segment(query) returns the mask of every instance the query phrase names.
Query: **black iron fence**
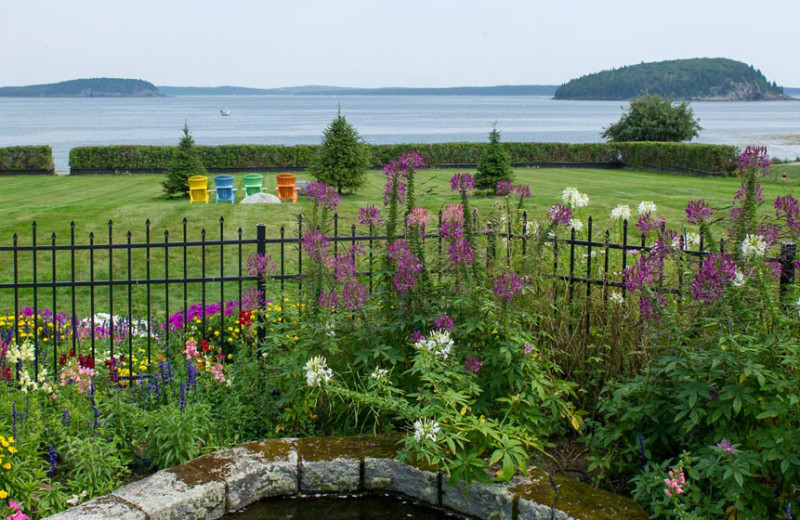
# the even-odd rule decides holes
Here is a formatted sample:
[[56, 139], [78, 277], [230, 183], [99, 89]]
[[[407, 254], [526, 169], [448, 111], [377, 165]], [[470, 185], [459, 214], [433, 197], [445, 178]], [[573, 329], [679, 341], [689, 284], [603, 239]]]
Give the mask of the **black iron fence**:
[[[255, 290], [263, 280], [247, 269], [248, 258], [255, 254], [273, 257], [277, 268], [271, 278], [282, 302], [290, 280], [293, 294], [302, 289], [304, 267], [303, 218], [299, 215], [296, 229], [289, 234], [283, 226], [278, 229], [277, 236], [268, 237], [266, 224], [257, 224], [249, 235], [240, 228], [231, 235], [226, 233], [224, 220], [220, 217], [217, 237], [211, 238], [205, 228], [198, 231], [199, 238], [191, 239], [186, 218], [177, 237], [168, 231], [155, 235], [149, 221], [145, 222], [143, 240], [134, 241], [129, 230], [120, 241], [111, 221], [103, 238], [90, 233], [86, 243], [77, 242], [73, 223], [66, 241], [52, 233], [43, 240], [34, 222], [29, 241], [22, 242], [16, 233], [10, 245], [0, 245], [0, 331], [4, 344], [31, 339], [38, 357], [43, 346], [52, 356], [54, 367], [59, 353], [69, 348], [78, 353], [79, 344], [93, 355], [100, 336], [111, 349], [126, 350], [132, 359], [134, 338], [146, 351], [147, 362], [151, 362], [151, 348], [156, 340], [169, 340], [170, 333], [181, 333], [165, 325], [171, 315], [183, 313], [184, 323], [193, 304], [205, 309], [214, 301], [240, 312], [249, 291]], [[523, 216], [521, 227], [515, 231], [510, 224], [488, 225], [479, 232], [486, 238], [485, 262], [524, 265], [535, 260], [539, 274], [553, 281], [549, 295], [555, 300], [566, 297], [570, 302], [582, 291], [586, 298], [592, 297], [593, 288], [601, 288], [604, 299], [612, 288], [625, 295], [623, 273], [629, 265], [629, 255], [649, 249], [644, 236], [630, 232], [626, 221], [615, 230], [595, 232], [591, 217], [587, 221], [585, 238], [578, 238], [574, 229], [569, 236], [538, 239], [532, 229], [537, 225]], [[357, 272], [373, 288], [374, 247], [386, 239], [383, 235], [357, 233], [355, 224], [342, 229], [335, 214], [328, 235], [334, 255], [347, 246], [363, 243], [368, 251]], [[780, 264], [780, 290], [782, 294], [794, 280], [796, 245], [784, 242], [775, 261]], [[446, 270], [446, 244], [438, 233], [427, 233], [425, 243], [435, 269]], [[684, 254], [700, 259], [707, 254], [701, 242], [696, 250], [683, 250]], [[205, 331], [207, 316], [205, 310], [198, 315]]]

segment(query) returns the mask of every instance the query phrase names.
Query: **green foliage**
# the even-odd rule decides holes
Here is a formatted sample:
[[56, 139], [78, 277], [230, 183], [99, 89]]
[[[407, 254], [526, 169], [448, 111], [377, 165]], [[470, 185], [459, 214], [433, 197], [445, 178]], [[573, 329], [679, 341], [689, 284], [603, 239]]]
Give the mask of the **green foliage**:
[[23, 172], [32, 170], [37, 171], [47, 171], [52, 172], [54, 168], [52, 149], [50, 146], [16, 146], [14, 147], [6, 147], [0, 148], [0, 173], [5, 172]]
[[160, 407], [153, 413], [148, 415], [149, 422], [144, 435], [145, 453], [154, 468], [163, 469], [169, 468], [189, 461], [201, 454], [208, 435], [210, 410], [205, 403], [199, 403], [182, 410], [175, 404]]
[[701, 128], [694, 116], [693, 111], [685, 100], [674, 105], [671, 98], [663, 98], [658, 95], [654, 94], [632, 99], [628, 111], [624, 113], [620, 120], [605, 129], [602, 136], [613, 142], [646, 141], [676, 142], [689, 141], [698, 135]]
[[480, 157], [477, 166], [477, 173], [475, 179], [475, 183], [476, 189], [493, 192], [496, 188], [499, 181], [504, 180], [513, 180], [513, 171], [511, 168], [511, 162], [509, 154], [503, 147], [500, 142], [500, 133], [495, 126], [489, 134], [490, 143], [488, 147]]
[[369, 163], [368, 152], [362, 139], [355, 128], [347, 122], [339, 109], [337, 116], [324, 131], [322, 143], [315, 156], [309, 168], [310, 173], [317, 181], [336, 187], [339, 194], [344, 190], [352, 191], [363, 185]]
[[[617, 151], [622, 152], [624, 164], [634, 167], [679, 167], [711, 172], [731, 172], [736, 166], [737, 149], [733, 146], [686, 143], [645, 142], [572, 144], [568, 143], [506, 142], [501, 145], [508, 153], [512, 164], [521, 165], [547, 163], [614, 163], [617, 159]], [[257, 169], [272, 170], [285, 168], [300, 169], [309, 167], [320, 145], [223, 145], [194, 147], [208, 169]], [[131, 146], [76, 147], [70, 150], [70, 165], [73, 170], [99, 170], [103, 172], [148, 171], [160, 172], [168, 168], [177, 148], [166, 146]], [[476, 165], [491, 143], [429, 143], [421, 144], [365, 145], [369, 153], [371, 168], [379, 168], [407, 151], [414, 150], [419, 152], [428, 166]]]
[[66, 448], [62, 456], [68, 461], [67, 478], [72, 489], [86, 491], [88, 499], [107, 494], [120, 486], [123, 478], [129, 474], [125, 461], [116, 450], [116, 446], [100, 436], [71, 437], [67, 442]]
[[201, 160], [194, 149], [194, 141], [189, 131], [188, 121], [183, 128], [183, 136], [180, 141], [176, 152], [172, 158], [169, 169], [166, 174], [165, 178], [162, 182], [164, 193], [168, 196], [179, 196], [186, 197], [188, 192], [188, 178], [197, 175], [207, 175], [206, 170]]
[[560, 86], [555, 93], [555, 99], [593, 99], [620, 100], [634, 98], [646, 92], [659, 95], [680, 98], [724, 98], [750, 100], [773, 98], [783, 95], [783, 89], [768, 81], [759, 70], [738, 61], [720, 58], [698, 58], [646, 63], [590, 74], [570, 81]]

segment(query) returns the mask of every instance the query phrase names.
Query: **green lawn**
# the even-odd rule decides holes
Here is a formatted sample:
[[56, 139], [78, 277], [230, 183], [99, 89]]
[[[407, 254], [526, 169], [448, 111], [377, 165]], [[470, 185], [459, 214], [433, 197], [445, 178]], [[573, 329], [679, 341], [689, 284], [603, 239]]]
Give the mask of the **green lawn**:
[[[167, 199], [162, 196], [159, 175], [130, 175], [126, 176], [16, 176], [3, 178], [5, 188], [0, 196], [0, 246], [10, 246], [15, 232], [21, 245], [31, 243], [31, 223], [37, 221], [37, 244], [51, 244], [53, 232], [59, 245], [69, 244], [70, 221], [75, 223], [76, 244], [87, 244], [92, 231], [97, 244], [108, 243], [108, 220], [114, 221], [114, 243], [125, 244], [130, 229], [132, 243], [145, 242], [145, 220], [151, 221], [151, 242], [163, 242], [165, 229], [170, 231], [170, 243], [182, 240], [182, 219], [188, 219], [188, 240], [200, 241], [202, 229], [207, 229], [206, 240], [219, 239], [220, 217], [224, 218], [225, 239], [233, 239], [241, 227], [244, 238], [254, 239], [256, 223], [266, 223], [268, 238], [278, 238], [282, 225], [288, 238], [296, 236], [298, 215], [311, 210], [311, 203], [302, 199], [298, 204], [262, 205], [222, 204], [190, 204], [184, 199]], [[629, 204], [634, 212], [640, 200], [653, 200], [671, 225], [678, 227], [685, 221], [684, 213], [688, 200], [705, 198], [713, 208], [727, 208], [740, 184], [737, 178], [702, 178], [632, 171], [533, 168], [516, 170], [516, 182], [529, 185], [534, 196], [527, 203], [529, 219], [540, 219], [551, 205], [561, 201], [561, 190], [571, 185], [590, 196], [590, 206], [581, 210], [580, 218], [595, 217], [595, 232], [610, 226], [609, 211], [619, 204]], [[417, 177], [418, 203], [434, 212], [460, 200], [449, 188], [449, 179], [456, 170], [423, 170]], [[345, 195], [340, 205], [340, 235], [350, 235], [359, 208], [370, 203], [383, 207], [383, 174], [370, 171], [366, 186], [355, 195]], [[800, 166], [779, 166], [763, 181], [765, 200], [762, 213], [771, 214], [771, 201], [776, 195], [795, 192], [800, 184]], [[76, 253], [76, 280], [89, 280], [93, 271], [95, 280], [108, 280], [109, 260], [106, 250], [94, 253], [94, 269], [90, 271], [88, 251]], [[170, 279], [182, 276], [184, 268], [190, 276], [203, 276], [198, 247], [190, 250], [185, 268], [181, 247], [170, 250]], [[244, 247], [241, 259], [235, 247], [224, 248], [225, 276], [236, 276], [254, 247]], [[116, 249], [112, 257], [114, 281], [127, 279], [127, 249]], [[52, 253], [45, 251], [37, 253], [38, 280], [52, 280]], [[56, 257], [57, 280], [70, 280], [72, 260], [68, 251], [60, 251]], [[132, 278], [144, 278], [147, 259], [143, 248], [131, 252]], [[220, 268], [220, 252], [218, 246], [207, 246], [206, 276], [217, 276]], [[218, 284], [208, 284], [208, 302], [238, 294], [238, 284], [227, 283], [222, 294]], [[0, 283], [13, 281], [13, 258], [10, 252], [0, 253]], [[19, 252], [18, 259], [20, 281], [32, 280], [32, 253]], [[162, 250], [153, 249], [150, 260], [152, 278], [162, 277], [166, 259]], [[170, 311], [183, 307], [181, 283], [170, 285]], [[162, 310], [167, 296], [163, 285], [152, 286], [152, 308]], [[479, 195], [472, 200], [479, 213], [486, 216], [496, 198]], [[118, 286], [114, 291], [115, 309], [122, 312], [127, 305], [127, 288]], [[286, 273], [296, 272], [297, 246], [286, 246]], [[136, 312], [145, 313], [145, 287], [139, 286], [133, 290]], [[13, 292], [0, 290], [0, 313], [13, 309]], [[89, 289], [78, 289], [77, 304], [86, 315]], [[38, 297], [41, 306], [52, 307], [50, 290], [41, 288]], [[105, 305], [109, 296], [107, 286], [94, 289], [98, 303]], [[64, 311], [72, 295], [60, 288], [57, 305]], [[190, 286], [187, 304], [198, 300], [200, 288], [195, 284]], [[275, 174], [266, 174], [264, 183], [270, 192], [275, 193]], [[30, 303], [31, 292], [21, 291], [23, 306]], [[281, 256], [277, 245], [267, 249], [276, 259]], [[244, 181], [237, 175], [236, 185], [241, 187]], [[309, 179], [302, 172], [297, 179]]]
[[[106, 239], [109, 219], [114, 222], [115, 236], [122, 238], [129, 229], [135, 241], [144, 239], [144, 222], [149, 218], [154, 233], [162, 234], [165, 229], [178, 234], [183, 217], [189, 221], [189, 235], [199, 236], [200, 228], [207, 229], [210, 237], [218, 237], [219, 217], [224, 217], [226, 233], [233, 233], [240, 227], [251, 237], [256, 223], [267, 224], [268, 236], [276, 236], [281, 225], [287, 226], [287, 233], [294, 228], [297, 215], [310, 209], [310, 203], [302, 200], [296, 205], [189, 204], [187, 200], [162, 197], [159, 175], [128, 175], [124, 176], [16, 176], [3, 178], [4, 188], [0, 200], [3, 218], [0, 222], [0, 244], [10, 244], [12, 235], [17, 232], [21, 243], [29, 242], [32, 222], [37, 221], [40, 242], [55, 232], [59, 241], [69, 239], [69, 222], [75, 221], [76, 241], [85, 242], [93, 231], [98, 239]], [[682, 220], [687, 200], [704, 198], [715, 208], [727, 207], [739, 185], [737, 178], [702, 178], [631, 171], [564, 169], [517, 169], [515, 182], [530, 185], [533, 196], [528, 205], [530, 215], [539, 216], [560, 199], [561, 191], [567, 186], [573, 186], [589, 195], [591, 202], [582, 212], [584, 217], [591, 215], [600, 224], [606, 223], [610, 210], [618, 204], [629, 204], [633, 209], [642, 200], [653, 200], [668, 221]], [[458, 196], [449, 190], [449, 179], [456, 170], [426, 170], [418, 173], [418, 203], [432, 211], [458, 202]], [[383, 176], [380, 171], [369, 172], [366, 186], [355, 195], [345, 195], [340, 206], [340, 222], [349, 226], [354, 221], [359, 207], [368, 204], [382, 206]], [[771, 177], [763, 180], [765, 196], [768, 201], [778, 194], [795, 192], [800, 183], [800, 166], [778, 166]], [[490, 208], [494, 197], [479, 196], [474, 199], [475, 207], [484, 212]], [[266, 174], [264, 183], [271, 193], [275, 193], [275, 174]], [[787, 173], [788, 181], [778, 179], [783, 172]], [[236, 185], [242, 187], [241, 175], [237, 175]], [[302, 172], [297, 180], [309, 179]]]

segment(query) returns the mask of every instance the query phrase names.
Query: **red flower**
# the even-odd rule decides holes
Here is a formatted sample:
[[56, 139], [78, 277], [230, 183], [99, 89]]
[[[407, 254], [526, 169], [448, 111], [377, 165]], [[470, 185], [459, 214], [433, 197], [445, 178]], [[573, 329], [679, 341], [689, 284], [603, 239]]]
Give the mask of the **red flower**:
[[204, 351], [207, 352], [208, 352], [210, 348], [208, 343], [204, 338], [201, 342], [201, 346]]
[[252, 324], [252, 320], [251, 315], [249, 311], [240, 311], [239, 321], [242, 326], [248, 326]]

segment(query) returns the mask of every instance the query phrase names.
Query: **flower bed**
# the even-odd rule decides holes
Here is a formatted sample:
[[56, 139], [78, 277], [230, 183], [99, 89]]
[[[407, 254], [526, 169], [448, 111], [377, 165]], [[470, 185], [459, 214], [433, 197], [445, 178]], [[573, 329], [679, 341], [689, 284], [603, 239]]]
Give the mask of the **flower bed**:
[[[0, 319], [0, 373], [6, 381], [0, 403], [0, 432], [17, 452], [4, 454], [0, 490], [27, 514], [42, 516], [117, 489], [132, 469], [166, 469], [223, 447], [269, 437], [398, 432], [398, 459], [442, 470], [450, 487], [509, 482], [537, 467], [572, 464], [554, 455], [555, 440], [566, 438], [585, 445], [587, 478], [632, 495], [660, 518], [775, 517], [799, 496], [794, 483], [800, 480], [800, 391], [796, 288], [788, 281], [795, 265], [771, 260], [783, 240], [796, 240], [800, 231], [800, 204], [790, 195], [777, 197], [769, 219], [759, 219], [760, 175], [768, 163], [763, 150], [749, 148], [741, 158], [742, 187], [724, 212], [698, 200], [688, 201], [684, 229], [670, 228], [652, 201], [620, 205], [611, 212], [616, 226], [598, 239], [585, 216], [591, 196], [567, 186], [559, 203], [539, 211], [540, 219], [525, 219], [531, 188], [502, 181], [491, 216], [480, 221], [470, 208], [474, 182], [469, 173], [455, 174], [450, 185], [459, 203], [444, 206], [439, 224], [416, 204], [415, 174], [423, 158], [410, 152], [387, 164], [384, 208], [364, 207], [358, 224], [372, 231], [383, 226], [386, 240], [369, 248], [332, 242], [330, 235], [339, 197], [334, 189], [315, 182], [306, 188], [313, 207], [301, 244], [305, 273], [291, 298], [263, 299], [281, 293], [271, 280], [275, 265], [269, 257], [253, 256], [247, 266], [258, 285], [244, 300], [194, 306], [155, 321], [100, 315], [81, 321], [37, 309]], [[575, 242], [588, 243], [582, 293], [575, 291], [577, 274], [544, 263], [543, 251], [553, 248], [574, 257]], [[613, 260], [609, 243], [635, 214], [643, 245], [622, 248]], [[622, 285], [588, 277], [599, 263], [601, 277], [615, 270], [624, 273]], [[373, 272], [371, 291], [362, 272], [367, 264]]]

